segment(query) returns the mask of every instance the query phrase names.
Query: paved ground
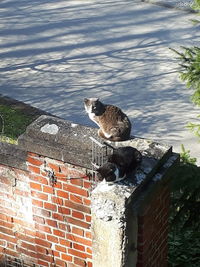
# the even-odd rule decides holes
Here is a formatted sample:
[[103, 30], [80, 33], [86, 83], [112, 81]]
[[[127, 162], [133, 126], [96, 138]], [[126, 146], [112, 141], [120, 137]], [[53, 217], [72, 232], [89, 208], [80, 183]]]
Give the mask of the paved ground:
[[192, 104], [189, 99], [191, 93], [179, 79], [178, 74], [178, 63], [169, 47], [178, 49], [182, 45], [188, 46], [199, 44], [199, 28], [188, 21], [196, 16], [194, 14], [134, 0], [83, 0], [79, 1], [51, 0], [1, 0], [0, 8], [0, 93], [18, 99], [71, 121], [94, 126], [84, 112], [82, 101], [84, 97], [101, 97], [104, 102], [120, 106], [130, 117], [133, 124], [133, 135], [151, 138], [174, 145], [174, 150], [179, 151], [181, 142], [192, 151], [192, 155], [199, 157], [200, 151], [195, 138], [185, 128], [186, 123], [192, 120], [199, 112]]

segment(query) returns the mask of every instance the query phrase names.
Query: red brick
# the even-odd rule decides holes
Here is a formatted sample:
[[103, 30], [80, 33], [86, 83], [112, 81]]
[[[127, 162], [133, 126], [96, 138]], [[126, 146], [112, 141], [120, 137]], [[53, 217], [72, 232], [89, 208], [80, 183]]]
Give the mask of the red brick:
[[47, 240], [55, 243], [58, 243], [58, 238], [52, 235], [47, 235]]
[[25, 230], [25, 236], [27, 237], [28, 236], [35, 237], [36, 233], [34, 230], [25, 229], [24, 232]]
[[42, 240], [46, 239], [46, 234], [38, 231], [36, 231], [35, 236], [40, 239], [44, 239]]
[[37, 158], [34, 158], [29, 155], [28, 154], [27, 161], [27, 162], [33, 165], [37, 166], [41, 166], [43, 163], [43, 161]]
[[72, 218], [69, 217], [67, 220], [67, 222], [77, 226], [79, 226], [83, 228], [89, 229], [91, 225], [90, 224], [83, 221], [82, 221]]
[[35, 206], [43, 208], [43, 201], [32, 199], [32, 204]]
[[57, 196], [67, 199], [69, 199], [69, 193], [61, 190], [57, 190]]
[[30, 250], [34, 252], [36, 251], [35, 245], [32, 245], [28, 243], [24, 242], [22, 242], [21, 244], [21, 248], [22, 247], [25, 249]]
[[91, 232], [86, 232], [85, 235], [86, 238], [92, 239], [92, 237]]
[[74, 210], [90, 214], [91, 213], [91, 209], [89, 207], [73, 202], [69, 200], [66, 200], [65, 202], [65, 206], [73, 209]]
[[74, 249], [70, 249], [69, 247], [68, 252], [70, 254], [84, 259], [89, 258], [90, 258], [90, 255], [86, 254], [88, 253], [78, 251]]
[[55, 263], [56, 265], [54, 266], [66, 267], [66, 263], [63, 261], [59, 259], [55, 259]]
[[13, 224], [14, 221], [12, 216], [11, 218], [11, 216], [0, 213], [0, 219], [7, 222], [12, 222]]
[[50, 217], [51, 216], [51, 212], [44, 209], [39, 208], [35, 207], [32, 208], [34, 215], [35, 215], [47, 217]]
[[31, 193], [32, 197], [39, 198], [37, 199], [44, 200], [48, 200], [48, 195], [46, 194], [35, 191], [32, 190]]
[[84, 230], [74, 227], [72, 229], [72, 233], [82, 236], [84, 236]]
[[63, 185], [63, 189], [68, 192], [74, 193], [78, 195], [88, 197], [88, 190], [82, 189], [78, 187], [71, 185], [67, 184], [69, 185]]
[[88, 206], [91, 206], [91, 200], [90, 199], [84, 198], [83, 201], [84, 204]]
[[53, 234], [59, 237], [65, 237], [65, 232], [55, 229], [53, 230]]
[[30, 165], [29, 164], [28, 169], [29, 171], [37, 174], [40, 174], [40, 168]]
[[70, 194], [70, 200], [77, 203], [83, 204], [83, 200], [82, 197], [74, 195], [75, 194]]
[[44, 208], [48, 210], [57, 211], [57, 206], [53, 204], [46, 202], [44, 202]]
[[8, 236], [5, 234], [1, 232], [0, 233], [0, 239], [5, 240], [8, 242], [14, 243], [14, 245], [17, 241], [17, 239], [13, 236]]
[[56, 221], [51, 219], [46, 219], [46, 224], [48, 225], [56, 228], [58, 225]]
[[86, 220], [87, 222], [91, 222], [91, 216], [90, 215], [86, 215]]
[[64, 246], [69, 247], [71, 248], [72, 246], [72, 242], [70, 242], [70, 241], [66, 239], [60, 239], [62, 238], [59, 239], [60, 245]]
[[[60, 181], [59, 183], [57, 179], [56, 183], [55, 185], [54, 183], [54, 188], [58, 189], [62, 189], [62, 183]], [[57, 176], [55, 177], [57, 178]]]
[[35, 225], [35, 229], [36, 229], [43, 232], [51, 234], [52, 233], [51, 228], [45, 225], [43, 225], [36, 223]]
[[72, 256], [64, 254], [62, 254], [61, 257], [63, 260], [70, 262], [72, 262]]
[[63, 221], [64, 220], [64, 216], [61, 214], [57, 213], [53, 213], [52, 216], [52, 218], [56, 220]]
[[84, 214], [80, 212], [76, 211], [72, 211], [72, 217], [73, 217], [83, 220], [84, 218]]
[[54, 188], [49, 186], [44, 185], [43, 188], [43, 192], [45, 193], [54, 194]]
[[36, 244], [37, 244], [46, 248], [51, 248], [51, 242], [49, 242], [45, 240], [39, 238], [35, 238], [35, 240]]
[[66, 223], [59, 223], [58, 227], [61, 231], [62, 230], [66, 231], [67, 229], [67, 227]]
[[74, 242], [80, 243], [80, 244], [91, 247], [92, 245], [92, 241], [90, 240], [88, 240], [84, 238], [70, 234], [67, 234], [67, 239], [72, 240]]
[[13, 228], [13, 223], [11, 223], [3, 221], [0, 220], [0, 226], [1, 226], [11, 229]]
[[59, 198], [55, 196], [52, 196], [51, 199], [52, 199], [52, 203], [57, 204], [60, 206], [64, 206], [63, 205], [64, 202], [62, 198]]
[[83, 186], [83, 182], [81, 177], [80, 179], [71, 179], [70, 182], [71, 184], [76, 185], [82, 187]]
[[48, 162], [48, 167], [52, 169], [54, 172], [58, 172], [58, 174], [61, 170], [60, 166], [56, 164]]
[[53, 261], [52, 255], [48, 254], [50, 255], [45, 255], [44, 253], [40, 254], [42, 253], [37, 253], [39, 259], [50, 263], [51, 262]]
[[4, 227], [0, 226], [0, 232], [5, 234], [13, 236], [14, 234], [12, 230]]
[[30, 182], [30, 187], [35, 190], [40, 191], [42, 190], [42, 186], [40, 184], [32, 182]]
[[78, 258], [74, 257], [74, 263], [78, 266], [80, 266], [85, 267], [86, 265], [86, 261], [83, 260]]
[[48, 180], [45, 178], [39, 175], [30, 175], [31, 180], [32, 180], [41, 184], [46, 185], [48, 184]]
[[86, 251], [88, 252], [86, 253], [92, 254], [92, 249], [87, 247]]
[[42, 217], [35, 215], [34, 214], [33, 219], [34, 221], [38, 223], [43, 224], [45, 223], [45, 219]]
[[56, 250], [61, 252], [66, 253], [66, 248], [58, 245], [56, 245], [55, 248]]
[[85, 251], [85, 247], [82, 245], [80, 245], [76, 243], [74, 243], [73, 246], [73, 248], [77, 250], [85, 252], [83, 251]]
[[58, 212], [62, 214], [68, 215], [71, 214], [71, 210], [68, 208], [62, 207], [58, 207]]
[[93, 266], [92, 262], [88, 262], [87, 267], [92, 267]]
[[85, 182], [83, 184], [84, 188], [89, 189], [91, 188], [91, 182], [87, 181], [83, 181]]
[[40, 266], [44, 266], [48, 267], [49, 265], [49, 263], [44, 261], [40, 259], [38, 259], [38, 263]]

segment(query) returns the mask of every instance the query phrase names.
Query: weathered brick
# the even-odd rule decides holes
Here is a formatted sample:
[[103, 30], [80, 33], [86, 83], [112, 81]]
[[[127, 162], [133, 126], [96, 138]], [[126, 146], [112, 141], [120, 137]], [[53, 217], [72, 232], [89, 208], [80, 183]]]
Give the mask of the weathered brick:
[[66, 248], [58, 245], [56, 245], [55, 248], [56, 250], [61, 252], [66, 253]]
[[72, 217], [80, 219], [80, 220], [84, 220], [85, 217], [83, 213], [81, 212], [76, 211], [72, 211]]
[[62, 206], [63, 207], [59, 206], [61, 207], [58, 207], [58, 212], [62, 214], [68, 215], [71, 214], [71, 210], [68, 208], [66, 208]]
[[21, 243], [21, 247], [23, 247], [25, 249], [30, 250], [34, 252], [36, 251], [35, 245], [30, 244], [25, 242], [23, 242]]
[[65, 206], [73, 209], [74, 210], [90, 214], [91, 212], [91, 208], [84, 205], [79, 204], [71, 201], [70, 200], [66, 200], [65, 202]]
[[75, 249], [81, 251], [85, 251], [85, 246], [75, 243], [73, 245], [74, 250]]
[[41, 184], [32, 182], [30, 182], [30, 187], [34, 190], [41, 191], [42, 189], [42, 188]]
[[86, 261], [78, 258], [76, 257], [74, 257], [74, 263], [78, 266], [80, 266], [85, 267], [86, 265]]
[[92, 257], [91, 256], [84, 252], [79, 251], [74, 249], [69, 248], [68, 251], [69, 254], [79, 257], [84, 259], [88, 258]]
[[36, 244], [37, 244], [46, 248], [50, 248], [51, 246], [51, 242], [49, 242], [46, 240], [41, 239], [39, 238], [35, 238], [35, 240]]
[[65, 237], [65, 232], [61, 231], [57, 229], [53, 229], [53, 234], [59, 237]]
[[43, 224], [45, 223], [45, 219], [42, 217], [34, 215], [33, 218], [34, 221], [38, 223]]
[[31, 174], [33, 175], [30, 175], [30, 179], [43, 185], [47, 185], [48, 183], [48, 182], [47, 178], [44, 177], [40, 175]]
[[58, 243], [58, 237], [56, 237], [53, 235], [47, 235], [47, 240], [55, 243]]
[[72, 194], [71, 193], [69, 199], [74, 202], [81, 204], [83, 204], [83, 198], [79, 196]]
[[83, 221], [80, 221], [80, 220], [69, 217], [68, 216], [67, 222], [68, 220], [68, 223], [78, 226], [83, 227], [81, 228], [89, 229], [91, 225], [90, 224]]
[[76, 227], [72, 227], [72, 233], [77, 234], [75, 235], [79, 235], [83, 237], [84, 235], [84, 230], [81, 229]]
[[54, 188], [53, 187], [44, 185], [43, 188], [43, 192], [46, 193], [50, 194], [54, 194]]
[[88, 190], [84, 189], [71, 185], [67, 184], [68, 185], [63, 185], [63, 189], [68, 192], [69, 192], [82, 196], [88, 197]]
[[35, 225], [35, 229], [36, 229], [43, 232], [50, 234], [52, 233], [52, 232], [51, 228], [45, 225], [43, 225], [36, 223]]
[[67, 239], [72, 240], [70, 241], [76, 242], [83, 245], [91, 247], [92, 245], [92, 241], [90, 240], [88, 240], [84, 238], [70, 234], [68, 234], [70, 233], [66, 234]]
[[28, 163], [32, 165], [39, 166], [40, 166], [44, 163], [43, 162], [41, 159], [33, 157], [30, 155], [28, 155], [27, 160]]
[[70, 240], [60, 238], [59, 241], [60, 245], [64, 246], [69, 247], [71, 248], [72, 246], [72, 242], [68, 241]]
[[57, 190], [57, 196], [60, 197], [67, 199], [69, 199], [69, 193], [61, 190]]
[[57, 211], [57, 206], [55, 204], [47, 203], [49, 202], [44, 202], [44, 208], [48, 210]]
[[36, 174], [40, 174], [40, 168], [35, 166], [29, 165], [28, 168], [29, 171]]
[[61, 258], [66, 261], [71, 262], [72, 262], [72, 256], [65, 254], [61, 254]]
[[43, 193], [32, 190], [31, 193], [32, 197], [42, 200], [46, 200], [47, 202], [48, 198], [48, 195]]
[[32, 199], [32, 205], [42, 208], [43, 208], [43, 201], [38, 200], [34, 199]]
[[55, 227], [58, 227], [58, 223], [54, 220], [50, 219], [46, 219], [45, 221], [47, 225], [57, 228]]

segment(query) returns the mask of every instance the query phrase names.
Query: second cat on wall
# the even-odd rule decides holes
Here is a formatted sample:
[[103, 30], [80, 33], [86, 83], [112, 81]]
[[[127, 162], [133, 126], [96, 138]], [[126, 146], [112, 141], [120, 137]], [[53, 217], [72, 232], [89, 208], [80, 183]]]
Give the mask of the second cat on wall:
[[124, 141], [129, 139], [130, 138], [131, 128], [131, 123], [127, 115], [124, 113], [122, 111], [119, 107], [112, 105], [103, 104], [98, 98], [86, 98], [85, 97], [84, 102], [85, 109], [88, 114], [89, 118], [93, 121], [99, 126], [98, 135], [103, 138], [112, 141]]
[[122, 180], [130, 176], [131, 178], [131, 174], [140, 166], [142, 159], [142, 154], [135, 148], [128, 146], [124, 146], [126, 147], [121, 147], [114, 149], [112, 154], [108, 156], [108, 161], [96, 170], [98, 174], [97, 176], [99, 181], [101, 181], [105, 179], [106, 182], [117, 182]]

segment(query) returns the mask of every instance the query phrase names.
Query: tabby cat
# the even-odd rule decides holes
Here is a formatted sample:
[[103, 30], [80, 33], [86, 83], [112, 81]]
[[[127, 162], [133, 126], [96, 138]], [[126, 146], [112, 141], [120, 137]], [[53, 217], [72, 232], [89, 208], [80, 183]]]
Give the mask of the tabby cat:
[[131, 128], [131, 123], [127, 115], [124, 113], [122, 111], [119, 107], [112, 105], [103, 104], [98, 98], [86, 98], [85, 97], [84, 102], [85, 109], [88, 114], [90, 119], [96, 123], [99, 126], [98, 135], [103, 138], [112, 141], [122, 141], [127, 140], [130, 138]]

